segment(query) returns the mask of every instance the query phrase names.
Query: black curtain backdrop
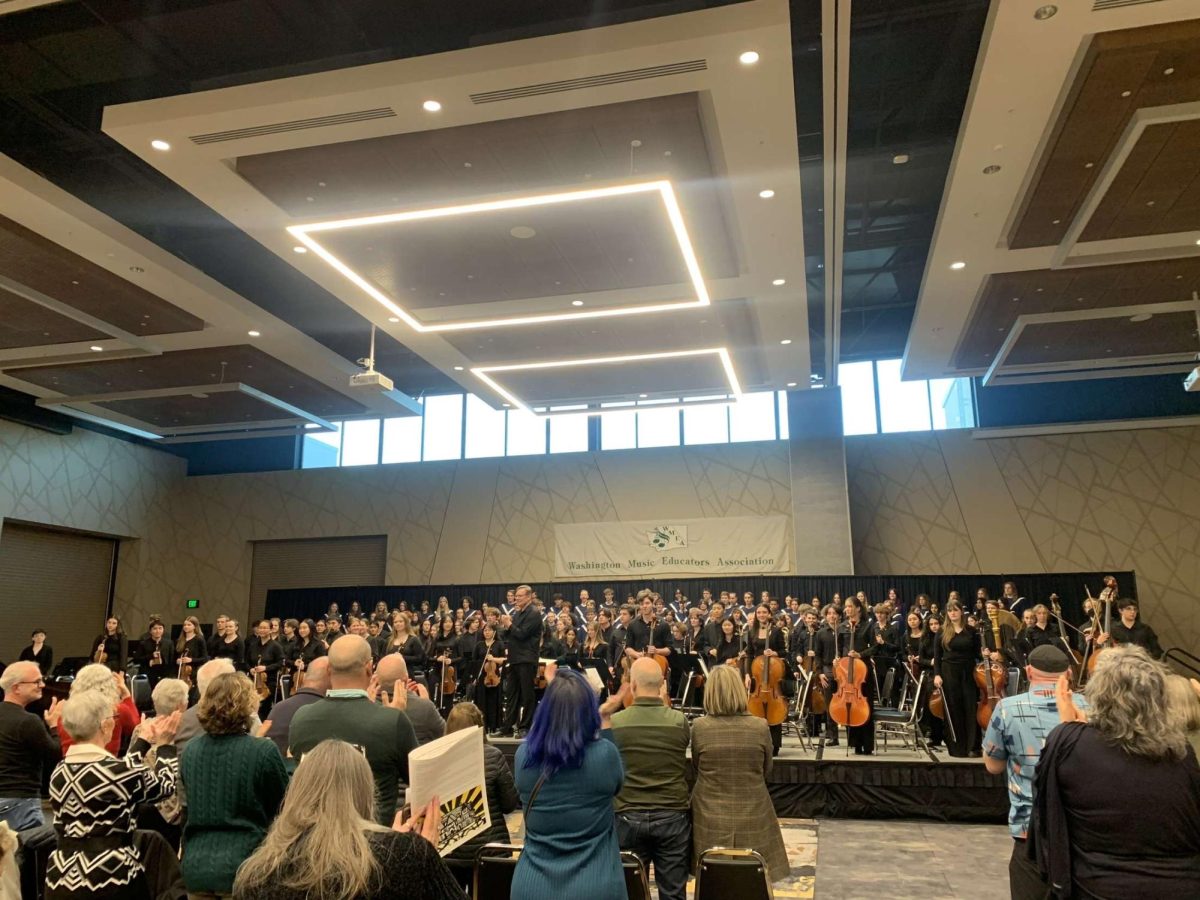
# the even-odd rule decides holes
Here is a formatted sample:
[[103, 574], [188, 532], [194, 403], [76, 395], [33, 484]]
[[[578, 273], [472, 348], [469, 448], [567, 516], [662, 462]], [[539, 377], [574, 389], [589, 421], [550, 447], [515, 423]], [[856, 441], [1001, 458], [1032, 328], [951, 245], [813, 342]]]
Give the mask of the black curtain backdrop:
[[[882, 601], [893, 587], [906, 608], [921, 593], [926, 593], [943, 607], [950, 590], [958, 590], [966, 603], [973, 605], [976, 590], [981, 587], [998, 596], [1005, 580], [1015, 581], [1018, 595], [1046, 603], [1051, 593], [1058, 593], [1066, 621], [1076, 624], [1082, 620], [1082, 603], [1086, 596], [1085, 585], [1095, 596], [1101, 591], [1103, 575], [1112, 574], [1118, 579], [1121, 596], [1137, 597], [1134, 572], [1110, 571], [1104, 572], [974, 575], [828, 576], [749, 576], [547, 582], [529, 582], [546, 605], [554, 592], [576, 601], [581, 589], [587, 589], [594, 600], [602, 601], [604, 587], [613, 587], [618, 602], [624, 602], [626, 595], [648, 587], [670, 600], [677, 588], [696, 606], [705, 587], [718, 597], [721, 590], [753, 593], [756, 599], [764, 589], [781, 600], [789, 594], [807, 603], [814, 595], [827, 603], [836, 591], [843, 596], [863, 590], [872, 603]], [[460, 606], [462, 596], [469, 596], [475, 609], [485, 604], [499, 607], [514, 584], [447, 584], [439, 585], [341, 587], [269, 590], [266, 602], [266, 616], [303, 619], [323, 614], [334, 601], [344, 614], [355, 599], [368, 612], [382, 599], [391, 610], [404, 600], [410, 608], [418, 608], [424, 599], [434, 608], [440, 595], [447, 597], [453, 610]]]

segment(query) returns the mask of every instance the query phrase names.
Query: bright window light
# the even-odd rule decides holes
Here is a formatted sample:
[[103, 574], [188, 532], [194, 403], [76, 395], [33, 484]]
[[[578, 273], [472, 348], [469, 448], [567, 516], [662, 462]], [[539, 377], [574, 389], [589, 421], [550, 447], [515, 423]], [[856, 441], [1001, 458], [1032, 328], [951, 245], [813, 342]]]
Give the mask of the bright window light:
[[465, 459], [502, 456], [505, 452], [505, 409], [496, 410], [475, 395], [467, 394], [466, 402]]
[[[608, 411], [601, 413], [600, 418], [601, 423], [600, 428], [601, 449], [606, 450], [635, 448], [637, 444], [636, 437], [636, 411], [626, 408], [613, 411]], [[604, 407], [617, 406], [614, 404], [603, 404]], [[627, 407], [626, 403], [619, 406]]]
[[680, 446], [680, 410], [674, 407], [674, 400], [670, 409], [656, 409], [640, 406], [637, 415], [637, 444], [638, 448], [655, 447]]
[[383, 423], [383, 443], [382, 462], [386, 464], [417, 462], [421, 461], [422, 416], [405, 416], [385, 419]]
[[869, 361], [852, 363], [843, 363], [838, 366], [838, 382], [841, 392], [844, 435], [876, 434], [877, 430], [873, 363]]
[[790, 436], [788, 417], [787, 396], [787, 391], [778, 391], [777, 395], [779, 439], [784, 440], [788, 440]]
[[689, 445], [729, 443], [729, 406], [712, 404], [689, 406], [685, 403], [683, 410], [684, 444]]
[[929, 382], [929, 388], [933, 426], [937, 430], [975, 427], [976, 423], [971, 390], [971, 378], [959, 378], [957, 379], [934, 379]]
[[380, 453], [380, 419], [345, 421], [342, 426], [343, 440], [341, 466], [375, 465], [379, 463]]
[[590, 418], [586, 415], [556, 415], [549, 418], [550, 438], [550, 453], [583, 452], [589, 450], [588, 431]]
[[461, 458], [463, 417], [463, 394], [430, 396], [425, 398], [423, 449], [422, 458], [427, 461], [436, 460], [453, 460]]
[[901, 381], [901, 359], [876, 361], [879, 396], [878, 400], [883, 433], [926, 431], [931, 429], [929, 398], [926, 381]]
[[730, 442], [744, 442], [776, 439], [775, 412], [776, 401], [774, 392], [745, 393], [739, 402], [730, 405]]
[[336, 467], [340, 464], [340, 425], [334, 423], [337, 430], [330, 432], [304, 433], [301, 456], [301, 467], [305, 469]]
[[546, 453], [548, 420], [523, 410], [509, 410], [507, 424], [507, 456], [540, 455]]

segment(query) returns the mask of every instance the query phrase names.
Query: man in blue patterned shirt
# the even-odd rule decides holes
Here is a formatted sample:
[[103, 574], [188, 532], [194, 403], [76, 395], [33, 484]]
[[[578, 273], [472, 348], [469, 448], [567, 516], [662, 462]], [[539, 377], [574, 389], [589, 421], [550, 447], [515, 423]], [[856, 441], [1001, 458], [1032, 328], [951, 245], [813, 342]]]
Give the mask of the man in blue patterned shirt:
[[[1071, 661], [1061, 648], [1053, 645], [1041, 645], [1029, 653], [1026, 671], [1029, 682], [1029, 692], [1001, 699], [995, 709], [983, 742], [983, 757], [987, 770], [993, 774], [1006, 773], [1010, 804], [1009, 824], [1014, 844], [1009, 866], [1011, 900], [1047, 897], [1049, 887], [1034, 864], [1026, 856], [1026, 840], [1033, 804], [1033, 788], [1035, 771], [1048, 734], [1060, 721], [1055, 695], [1056, 683], [1060, 675], [1068, 670]], [[1080, 695], [1074, 695], [1075, 703], [1082, 708], [1087, 705]]]

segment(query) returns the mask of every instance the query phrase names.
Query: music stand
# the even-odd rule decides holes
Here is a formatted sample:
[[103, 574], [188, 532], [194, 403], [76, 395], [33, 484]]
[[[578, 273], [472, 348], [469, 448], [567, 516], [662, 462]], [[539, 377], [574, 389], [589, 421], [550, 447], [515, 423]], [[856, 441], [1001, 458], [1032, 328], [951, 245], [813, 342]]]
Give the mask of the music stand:
[[697, 716], [702, 714], [703, 709], [695, 706], [688, 707], [688, 699], [691, 692], [693, 679], [696, 674], [700, 674], [707, 679], [708, 669], [706, 662], [701, 655], [692, 653], [683, 657], [681, 682], [683, 686], [679, 698], [680, 710], [687, 715]]

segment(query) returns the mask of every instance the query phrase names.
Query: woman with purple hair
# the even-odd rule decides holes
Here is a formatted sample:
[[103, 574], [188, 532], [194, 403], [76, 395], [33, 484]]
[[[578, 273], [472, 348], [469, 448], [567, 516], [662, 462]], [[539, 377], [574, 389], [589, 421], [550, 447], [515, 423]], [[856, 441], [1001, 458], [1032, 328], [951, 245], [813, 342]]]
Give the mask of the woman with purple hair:
[[627, 897], [613, 815], [613, 799], [622, 786], [624, 776], [620, 753], [602, 725], [596, 693], [581, 674], [566, 669], [555, 672], [537, 708], [530, 732], [515, 756], [515, 780], [524, 811], [526, 841], [514, 874], [511, 896], [516, 900], [558, 900], [563, 897], [586, 897], [590, 900], [623, 900]]

